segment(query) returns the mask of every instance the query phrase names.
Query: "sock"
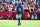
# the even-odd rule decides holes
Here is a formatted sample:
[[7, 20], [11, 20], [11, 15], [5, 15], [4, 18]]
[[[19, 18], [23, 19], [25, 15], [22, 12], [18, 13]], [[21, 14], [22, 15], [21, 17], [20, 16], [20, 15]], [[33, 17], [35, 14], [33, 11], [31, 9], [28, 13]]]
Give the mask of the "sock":
[[20, 22], [20, 18], [18, 18], [18, 24], [22, 24]]

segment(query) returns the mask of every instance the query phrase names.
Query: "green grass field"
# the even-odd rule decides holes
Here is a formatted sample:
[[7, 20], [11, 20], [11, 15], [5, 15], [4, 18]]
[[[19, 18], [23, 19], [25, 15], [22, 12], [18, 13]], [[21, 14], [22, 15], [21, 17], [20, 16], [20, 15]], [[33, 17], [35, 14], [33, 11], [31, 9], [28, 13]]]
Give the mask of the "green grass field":
[[3, 20], [1, 21], [0, 19], [0, 27], [40, 27], [40, 20], [21, 20], [21, 24], [22, 25], [18, 26], [18, 21], [16, 20]]

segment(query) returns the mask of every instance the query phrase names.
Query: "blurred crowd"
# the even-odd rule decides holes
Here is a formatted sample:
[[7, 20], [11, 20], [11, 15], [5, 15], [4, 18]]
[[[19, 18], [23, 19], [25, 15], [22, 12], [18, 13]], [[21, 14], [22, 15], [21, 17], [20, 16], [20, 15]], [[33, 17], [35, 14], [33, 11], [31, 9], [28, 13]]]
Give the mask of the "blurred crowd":
[[17, 4], [18, 6], [19, 1], [23, 7], [23, 10], [26, 12], [40, 12], [40, 5], [36, 5], [36, 0], [23, 0], [25, 1], [21, 0], [23, 1], [19, 0], [0, 0], [0, 12], [7, 12], [5, 11], [10, 12], [8, 11], [12, 12], [10, 11], [15, 11]]

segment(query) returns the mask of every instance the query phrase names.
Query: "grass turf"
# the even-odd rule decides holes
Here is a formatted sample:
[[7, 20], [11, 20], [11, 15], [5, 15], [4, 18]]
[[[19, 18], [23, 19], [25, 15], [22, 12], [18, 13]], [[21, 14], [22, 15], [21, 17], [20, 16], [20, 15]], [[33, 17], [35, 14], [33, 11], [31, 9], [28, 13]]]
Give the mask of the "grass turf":
[[0, 20], [0, 27], [40, 27], [40, 20], [21, 20], [21, 24], [22, 25], [18, 26], [18, 21], [16, 20]]

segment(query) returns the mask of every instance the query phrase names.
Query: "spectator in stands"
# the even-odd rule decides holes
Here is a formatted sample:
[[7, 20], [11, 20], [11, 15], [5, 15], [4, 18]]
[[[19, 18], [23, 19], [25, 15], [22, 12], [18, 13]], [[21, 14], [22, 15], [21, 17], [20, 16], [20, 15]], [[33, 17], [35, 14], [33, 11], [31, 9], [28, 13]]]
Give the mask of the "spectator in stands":
[[2, 2], [2, 0], [0, 0], [0, 5]]
[[[13, 11], [16, 7], [18, 4], [18, 0], [0, 0], [0, 4], [1, 4], [0, 8], [3, 8], [4, 11], [7, 9], [8, 12], [9, 8]], [[24, 0], [26, 1], [21, 1], [22, 7], [23, 5], [23, 10], [26, 10], [24, 9], [29, 10], [33, 10], [31, 9], [35, 10], [35, 6], [36, 2], [33, 0]], [[37, 6], [36, 5], [36, 10], [37, 12], [39, 8], [37, 7], [40, 7], [40, 6]], [[39, 5], [40, 5], [40, 3], [38, 2], [36, 3]], [[20, 1], [21, 0], [19, 0], [19, 1]]]
[[3, 7], [0, 3], [0, 12], [4, 11], [3, 10], [2, 11]]
[[15, 0], [12, 0], [12, 4], [15, 5]]
[[5, 6], [4, 11], [8, 11], [7, 6], [6, 8]]
[[5, 0], [3, 0], [3, 3], [5, 3]]
[[13, 5], [13, 9], [11, 10], [15, 11], [16, 7], [17, 6]]
[[11, 5], [10, 3], [8, 6], [8, 11], [12, 11], [13, 7], [12, 3]]

